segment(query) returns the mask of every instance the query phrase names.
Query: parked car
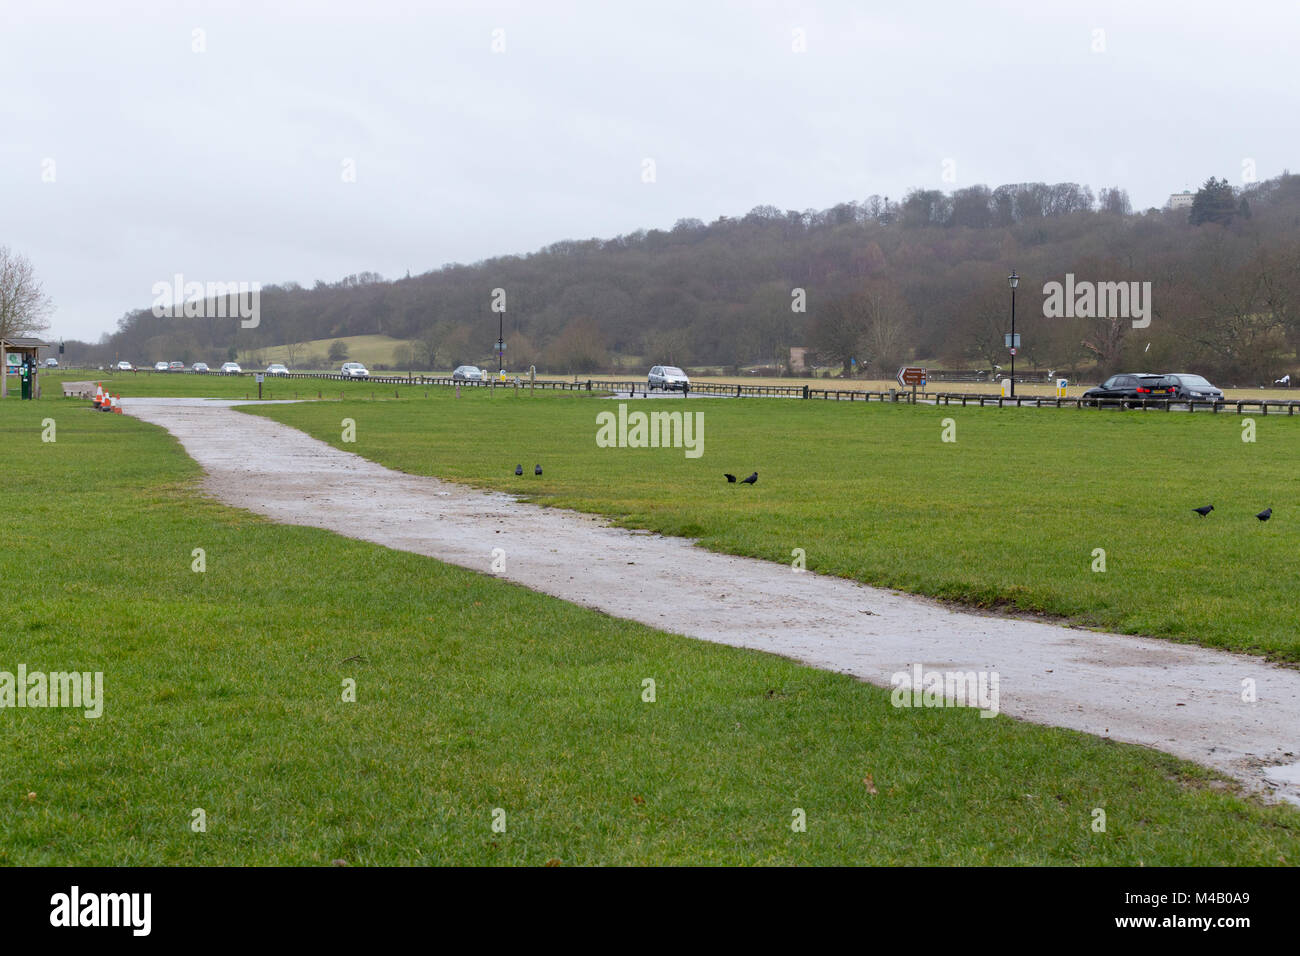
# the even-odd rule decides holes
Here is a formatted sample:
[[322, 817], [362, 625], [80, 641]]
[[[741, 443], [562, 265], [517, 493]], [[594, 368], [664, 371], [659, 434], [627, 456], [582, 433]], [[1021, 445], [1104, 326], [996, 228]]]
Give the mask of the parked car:
[[160, 361], [155, 363], [154, 367], [154, 371], [163, 372], [167, 372], [169, 369], [169, 364], [164, 361]]
[[1098, 386], [1084, 392], [1083, 399], [1097, 405], [1099, 399], [1117, 403], [1121, 400], [1127, 400], [1130, 407], [1141, 400], [1171, 398], [1175, 396], [1175, 386], [1167, 381], [1165, 376], [1151, 373], [1124, 373], [1112, 376]]
[[179, 361], [174, 361], [169, 364], [169, 370], [182, 372], [185, 371], [184, 363]]
[[265, 375], [288, 375], [288, 370], [286, 366], [280, 363], [271, 363], [265, 370]]
[[220, 371], [224, 374], [242, 374], [242, 370], [238, 363], [230, 361], [223, 364]]
[[476, 366], [468, 365], [463, 365], [458, 367], [453, 371], [452, 376], [453, 380], [464, 381], [482, 381], [484, 377], [483, 371]]
[[1174, 387], [1177, 398], [1182, 399], [1212, 401], [1218, 402], [1223, 400], [1223, 392], [1199, 375], [1184, 373], [1177, 373], [1165, 376], [1166, 381]]
[[369, 374], [367, 369], [361, 363], [355, 362], [348, 362], [341, 366], [341, 374], [346, 377], [357, 378], [366, 378]]
[[688, 376], [679, 368], [670, 366], [655, 366], [649, 372], [647, 386], [649, 390], [659, 389], [664, 391], [671, 390], [681, 390], [684, 394], [689, 390], [690, 384]]
[[134, 371], [133, 367], [131, 363], [127, 361], [120, 361], [114, 366], [115, 370], [124, 371]]
[[50, 357], [45, 360], [44, 364], [46, 368], [58, 368], [59, 363], [57, 358]]
[[193, 365], [191, 370], [196, 373], [205, 373], [210, 371], [208, 365], [202, 362], [195, 362]]

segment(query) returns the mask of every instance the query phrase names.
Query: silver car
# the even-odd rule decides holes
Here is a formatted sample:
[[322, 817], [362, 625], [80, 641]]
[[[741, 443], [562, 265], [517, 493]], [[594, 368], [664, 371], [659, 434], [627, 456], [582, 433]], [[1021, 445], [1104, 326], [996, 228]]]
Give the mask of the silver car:
[[1176, 398], [1218, 402], [1223, 400], [1223, 392], [1201, 376], [1187, 373], [1177, 373], [1163, 376], [1167, 385], [1176, 386]]
[[647, 386], [649, 390], [659, 389], [664, 391], [673, 390], [679, 390], [685, 393], [689, 390], [690, 384], [688, 376], [678, 367], [668, 366], [654, 366], [649, 373]]
[[344, 377], [353, 378], [367, 378], [369, 374], [367, 369], [361, 363], [355, 362], [349, 362], [342, 365], [340, 371]]
[[453, 380], [464, 381], [482, 381], [484, 376], [482, 370], [475, 366], [469, 365], [464, 365], [456, 368], [453, 372], [452, 376]]

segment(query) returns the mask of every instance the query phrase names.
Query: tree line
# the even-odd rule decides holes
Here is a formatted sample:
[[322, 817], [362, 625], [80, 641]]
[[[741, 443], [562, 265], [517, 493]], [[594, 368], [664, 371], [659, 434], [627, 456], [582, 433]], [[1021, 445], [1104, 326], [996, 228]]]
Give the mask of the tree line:
[[[263, 288], [259, 327], [245, 330], [233, 319], [157, 318], [147, 309], [129, 312], [99, 344], [76, 343], [93, 360], [207, 360], [240, 350], [383, 333], [411, 343], [394, 356], [393, 365], [433, 369], [468, 363], [492, 365], [499, 318], [504, 322], [508, 366], [556, 373], [641, 370], [653, 363], [719, 367], [785, 366], [791, 346], [809, 347], [814, 361], [852, 374], [883, 376], [909, 360], [988, 368], [1005, 361], [1002, 335], [1009, 328], [1008, 272], [1018, 271], [1017, 330], [1023, 335], [1019, 364], [1057, 370], [1075, 379], [1125, 368], [1198, 371], [1229, 384], [1252, 384], [1293, 370], [1300, 338], [1300, 177], [1284, 175], [1238, 188], [1212, 176], [1196, 193], [1191, 209], [1134, 211], [1123, 189], [1037, 183], [912, 191], [899, 200], [879, 196], [803, 212], [759, 206], [743, 216], [680, 220], [670, 229], [649, 229], [607, 239], [563, 240], [535, 252], [442, 267], [391, 281], [367, 271], [307, 288], [293, 283]], [[1069, 273], [1082, 282], [1151, 282], [1152, 322], [1143, 330], [1116, 316], [1046, 317], [1042, 286]]]

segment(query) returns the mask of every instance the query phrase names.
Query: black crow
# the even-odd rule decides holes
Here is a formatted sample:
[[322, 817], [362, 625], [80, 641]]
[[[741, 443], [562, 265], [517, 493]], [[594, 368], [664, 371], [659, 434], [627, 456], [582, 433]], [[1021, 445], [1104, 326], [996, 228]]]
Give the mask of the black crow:
[[1268, 521], [1272, 514], [1272, 508], [1270, 507], [1255, 515], [1261, 521]]
[[1200, 507], [1193, 509], [1195, 513], [1198, 513], [1202, 517], [1207, 516], [1209, 512], [1214, 511], [1214, 507], [1211, 503], [1211, 505]]
[[523, 473], [522, 464], [517, 464], [515, 471], [515, 475], [520, 477]]
[[736, 477], [732, 474], [724, 474], [724, 478], [725, 477], [728, 483], [734, 483], [737, 481]]
[[543, 474], [543, 470], [539, 463], [535, 465], [534, 473], [536, 476], [540, 476]]
[[746, 483], [751, 485], [755, 484], [758, 478], [758, 473], [754, 472], [749, 476], [741, 480], [741, 483]]

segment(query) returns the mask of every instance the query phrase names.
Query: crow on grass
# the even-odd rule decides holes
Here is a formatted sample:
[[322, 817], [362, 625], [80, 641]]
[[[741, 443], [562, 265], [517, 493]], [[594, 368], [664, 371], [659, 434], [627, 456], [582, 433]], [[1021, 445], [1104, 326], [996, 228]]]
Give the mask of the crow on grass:
[[755, 472], [740, 481], [744, 483], [752, 485], [755, 484], [758, 479], [758, 474], [755, 470]]
[[1193, 509], [1193, 511], [1203, 517], [1207, 516], [1209, 512], [1214, 511], [1214, 507], [1211, 503], [1211, 505], [1204, 506]]
[[1270, 507], [1256, 514], [1257, 519], [1261, 521], [1261, 522], [1269, 520], [1272, 514], [1272, 508]]
[[543, 473], [542, 465], [541, 467], [539, 463], [535, 465], [534, 474], [536, 476], [541, 476]]
[[523, 474], [522, 464], [517, 464], [515, 471], [515, 475], [518, 476], [524, 475]]
[[735, 475], [727, 473], [724, 476], [728, 483], [736, 483], [737, 480]]

